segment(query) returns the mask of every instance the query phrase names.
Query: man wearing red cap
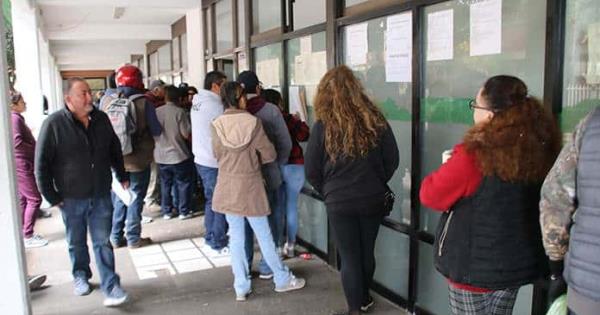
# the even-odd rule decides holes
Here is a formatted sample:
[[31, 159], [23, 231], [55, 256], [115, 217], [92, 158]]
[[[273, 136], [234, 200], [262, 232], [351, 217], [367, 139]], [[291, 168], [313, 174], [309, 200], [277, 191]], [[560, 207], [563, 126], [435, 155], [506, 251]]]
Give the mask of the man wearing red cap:
[[[131, 202], [128, 206], [118, 197], [113, 193], [113, 203], [114, 207], [111, 237], [111, 242], [115, 248], [124, 246], [126, 241], [128, 247], [137, 248], [151, 243], [150, 238], [141, 238], [141, 215], [143, 210], [144, 200], [148, 188], [150, 177], [150, 165], [153, 159], [154, 141], [153, 137], [161, 135], [161, 128], [156, 115], [155, 107], [148, 103], [144, 93], [144, 88], [141, 70], [135, 66], [128, 64], [117, 69], [115, 79], [119, 96], [130, 100], [134, 103], [136, 122], [135, 120], [136, 129], [132, 137], [132, 152], [123, 156], [125, 169], [130, 175], [130, 189], [133, 195]], [[106, 98], [100, 108], [105, 108], [115, 98]]]

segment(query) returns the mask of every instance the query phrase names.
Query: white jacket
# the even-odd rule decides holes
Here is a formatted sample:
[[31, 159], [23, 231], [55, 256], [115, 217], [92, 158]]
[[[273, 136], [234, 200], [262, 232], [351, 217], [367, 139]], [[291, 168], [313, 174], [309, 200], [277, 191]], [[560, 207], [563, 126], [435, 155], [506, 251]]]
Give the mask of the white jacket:
[[191, 111], [192, 137], [192, 151], [194, 155], [194, 163], [208, 167], [217, 168], [218, 164], [213, 152], [211, 137], [211, 124], [213, 120], [223, 114], [224, 110], [220, 96], [209, 90], [201, 89], [193, 98]]

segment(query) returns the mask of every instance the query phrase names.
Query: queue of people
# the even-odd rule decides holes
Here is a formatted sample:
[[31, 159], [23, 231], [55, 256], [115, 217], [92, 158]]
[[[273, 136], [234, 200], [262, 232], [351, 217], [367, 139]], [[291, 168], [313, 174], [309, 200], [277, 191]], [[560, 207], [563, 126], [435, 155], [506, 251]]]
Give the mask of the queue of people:
[[[91, 293], [87, 230], [90, 232], [106, 306], [121, 306], [128, 298], [115, 271], [113, 248], [126, 245], [134, 249], [152, 242], [141, 236], [141, 215], [151, 175], [151, 163], [157, 163], [162, 217], [171, 220], [176, 210], [181, 220], [193, 216], [193, 187], [201, 181], [205, 198], [205, 237], [207, 249], [231, 257], [236, 301], [246, 301], [252, 292], [251, 277], [255, 235], [262, 255], [258, 268], [261, 279], [273, 279], [277, 293], [301, 289], [307, 284], [283, 263], [281, 256], [294, 256], [298, 226], [297, 201], [305, 180], [323, 197], [334, 240], [341, 262], [341, 280], [348, 307], [344, 314], [363, 314], [375, 304], [369, 292], [376, 266], [374, 250], [379, 228], [389, 209], [389, 182], [399, 165], [399, 150], [392, 130], [381, 110], [367, 96], [361, 83], [346, 65], [328, 70], [319, 83], [314, 103], [316, 121], [311, 130], [295, 113], [286, 112], [282, 97], [276, 90], [264, 90], [255, 72], [243, 71], [233, 83], [222, 72], [212, 71], [205, 76], [204, 89], [180, 88], [153, 81], [148, 91], [144, 90], [140, 70], [128, 64], [115, 72], [116, 89], [105, 93], [97, 108], [93, 107], [91, 91], [84, 79], [69, 79], [65, 95], [66, 108], [49, 116], [42, 126], [37, 147], [20, 114], [26, 107], [21, 95], [11, 94], [20, 198], [23, 215], [25, 243], [48, 242], [33, 233], [34, 214], [41, 201], [40, 193], [61, 211], [67, 234], [76, 296]], [[436, 234], [433, 254], [436, 269], [448, 280], [450, 313], [455, 314], [511, 314], [520, 287], [550, 275], [550, 298], [568, 293], [570, 314], [586, 315], [600, 309], [600, 268], [597, 224], [599, 205], [595, 186], [600, 179], [600, 167], [597, 162], [600, 110], [595, 110], [583, 120], [561, 153], [561, 135], [554, 120], [537, 99], [529, 95], [526, 84], [514, 76], [501, 75], [489, 78], [468, 105], [473, 112], [474, 124], [440, 167], [422, 180], [419, 198], [424, 205], [442, 213]], [[136, 117], [134, 130], [116, 128], [117, 108]], [[122, 189], [133, 192], [133, 199], [125, 202], [114, 192], [113, 176]], [[308, 141], [305, 153], [298, 143]]]

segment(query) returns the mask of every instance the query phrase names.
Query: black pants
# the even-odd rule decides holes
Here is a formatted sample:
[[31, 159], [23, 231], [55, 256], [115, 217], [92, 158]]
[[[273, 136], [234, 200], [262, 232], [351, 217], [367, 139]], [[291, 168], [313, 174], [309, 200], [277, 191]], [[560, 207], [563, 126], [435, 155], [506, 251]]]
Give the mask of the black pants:
[[343, 288], [350, 311], [355, 311], [360, 310], [360, 306], [368, 301], [369, 293], [369, 288], [371, 284], [375, 269], [375, 262], [374, 249], [379, 227], [383, 219], [382, 215], [371, 216], [351, 215], [344, 215], [328, 211], [328, 215], [330, 223], [341, 260], [341, 275]]

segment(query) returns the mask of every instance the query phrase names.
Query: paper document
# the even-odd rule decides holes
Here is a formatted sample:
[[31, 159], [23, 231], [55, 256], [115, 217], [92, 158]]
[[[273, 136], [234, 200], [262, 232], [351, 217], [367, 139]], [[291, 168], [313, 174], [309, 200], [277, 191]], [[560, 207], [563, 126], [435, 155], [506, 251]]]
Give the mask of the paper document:
[[367, 63], [368, 45], [368, 24], [367, 22], [349, 26], [346, 29], [346, 48], [348, 59], [348, 64], [351, 66], [362, 65]]
[[298, 86], [289, 86], [289, 113], [293, 115], [297, 113], [302, 121], [307, 121], [306, 99], [305, 94], [305, 90]]
[[269, 59], [261, 61], [256, 63], [256, 73], [259, 79], [263, 84], [264, 86], [269, 88], [280, 85], [280, 65], [278, 57], [273, 59]]
[[124, 189], [122, 185], [117, 179], [117, 178], [113, 173], [113, 177], [111, 186], [112, 190], [121, 201], [128, 207], [130, 206], [136, 196], [136, 194], [130, 189]]
[[470, 56], [477, 56], [495, 54], [501, 53], [502, 31], [502, 0], [487, 0], [470, 5]]
[[305, 55], [303, 54], [308, 54], [312, 53], [312, 39], [310, 35], [308, 36], [307, 36], [300, 38], [300, 54]]
[[385, 54], [386, 58], [385, 64], [386, 82], [411, 82], [412, 76], [412, 13], [406, 13], [387, 17], [386, 48]]
[[449, 60], [453, 59], [453, 10], [449, 9], [428, 14], [427, 45], [427, 61], [445, 60]]

